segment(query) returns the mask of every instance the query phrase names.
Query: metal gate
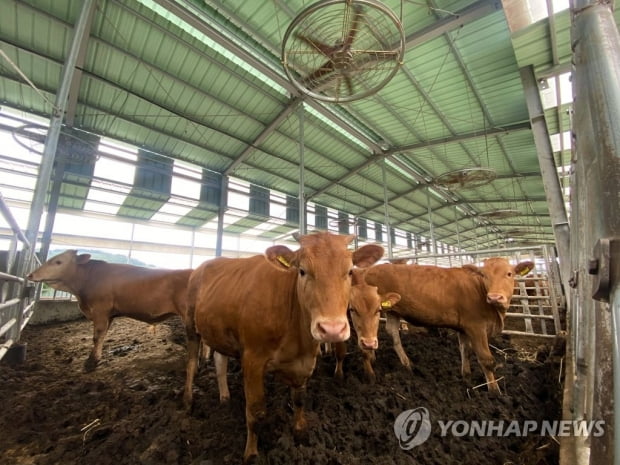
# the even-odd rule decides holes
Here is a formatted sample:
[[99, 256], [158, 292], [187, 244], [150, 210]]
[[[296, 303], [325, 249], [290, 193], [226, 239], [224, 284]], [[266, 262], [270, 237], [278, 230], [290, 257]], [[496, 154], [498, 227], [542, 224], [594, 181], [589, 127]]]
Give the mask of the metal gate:
[[34, 298], [35, 290], [34, 286], [29, 287], [27, 281], [23, 277], [27, 271], [36, 267], [38, 260], [35, 255], [31, 263], [24, 263], [23, 257], [30, 254], [24, 254], [31, 246], [15, 220], [0, 193], [0, 208], [1, 216], [11, 229], [12, 233], [8, 250], [0, 255], [0, 360], [4, 357], [10, 348], [19, 342], [21, 332], [31, 318], [35, 302]]

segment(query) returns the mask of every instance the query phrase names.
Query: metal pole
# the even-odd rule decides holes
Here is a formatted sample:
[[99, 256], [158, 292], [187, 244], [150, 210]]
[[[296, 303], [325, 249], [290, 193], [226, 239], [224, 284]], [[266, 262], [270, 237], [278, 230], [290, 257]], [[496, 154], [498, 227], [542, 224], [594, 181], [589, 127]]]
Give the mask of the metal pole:
[[[460, 231], [458, 219], [458, 208], [455, 204], [454, 212], [455, 210], [455, 218], [456, 234], [458, 251], [460, 252], [461, 250], [460, 237]], [[460, 264], [462, 267], [463, 263], [462, 255], [460, 257]]]
[[218, 219], [216, 237], [216, 242], [215, 253], [216, 257], [220, 257], [222, 254], [223, 244], [224, 222], [224, 217], [227, 207], [227, 199], [229, 180], [229, 176], [222, 176], [220, 186], [221, 186], [220, 193], [220, 204], [218, 210]]
[[298, 196], [299, 204], [299, 230], [300, 234], [307, 234], [306, 215], [305, 186], [305, 161], [304, 126], [305, 120], [304, 106], [303, 101], [299, 106], [299, 148], [300, 152], [299, 175], [300, 180], [299, 183], [299, 192]]
[[190, 254], [189, 259], [189, 268], [194, 268], [193, 263], [195, 250], [196, 236], [196, 227], [192, 227], [191, 234]]
[[[594, 333], [588, 343], [593, 354], [593, 391], [588, 401], [592, 402], [592, 419], [605, 421], [607, 425], [613, 425], [613, 439], [611, 434], [590, 438], [590, 463], [610, 463], [620, 465], [620, 342], [618, 335], [620, 324], [619, 285], [620, 259], [615, 239], [620, 240], [620, 214], [619, 210], [620, 188], [620, 39], [611, 4], [598, 0], [573, 0], [573, 18], [570, 42], [574, 44], [573, 61], [574, 66], [573, 86], [576, 97], [574, 106], [575, 154], [576, 176], [579, 182], [577, 205], [583, 209], [580, 213], [583, 234], [578, 240], [587, 257], [593, 257], [599, 263], [598, 267], [582, 262], [572, 264], [579, 270], [578, 289], [585, 309], [590, 310], [594, 323]], [[604, 266], [610, 270], [608, 287], [604, 298], [597, 294], [596, 299], [606, 300], [610, 305], [591, 301], [599, 269]], [[611, 240], [611, 254], [605, 255], [595, 245]]]
[[[71, 83], [82, 44], [90, 23], [90, 18], [93, 13], [96, 4], [95, 0], [85, 0], [82, 5], [82, 9], [74, 30], [74, 34], [70, 50], [65, 62], [61, 76], [60, 85], [55, 101], [46, 138], [40, 167], [33, 195], [27, 227], [25, 234], [30, 247], [25, 247], [17, 265], [16, 276], [24, 276], [33, 262], [41, 219], [44, 211], [46, 196], [52, 173], [62, 122], [64, 118]], [[23, 324], [23, 313], [19, 312], [17, 316], [17, 322], [7, 334], [7, 338], [18, 342]], [[42, 262], [47, 257], [41, 257]]]
[[434, 263], [436, 266], [438, 262], [437, 259], [437, 247], [434, 236], [434, 229], [432, 217], [432, 213], [430, 193], [430, 188], [428, 187], [426, 188], [427, 196], [427, 207], [429, 222], [429, 230], [431, 246], [431, 251], [435, 256]]
[[[71, 83], [81, 46], [88, 31], [87, 26], [90, 22], [90, 18], [96, 4], [96, 0], [85, 0], [82, 5], [82, 9], [76, 25], [70, 51], [63, 68], [59, 89], [56, 98], [45, 143], [39, 174], [35, 187], [26, 234], [32, 246], [29, 254], [24, 262], [30, 263], [36, 246], [40, 222], [44, 209], [48, 186], [51, 178], [58, 141], [65, 112]], [[43, 262], [46, 257], [40, 257]]]
[[129, 245], [127, 259], [127, 263], [130, 263], [132, 256], [134, 240], [135, 240], [135, 231], [136, 223], [132, 223], [131, 226], [131, 231]]
[[546, 124], [543, 107], [534, 73], [533, 66], [520, 69], [521, 79], [524, 87], [529, 114], [543, 180], [543, 184], [551, 218], [559, 257], [561, 279], [567, 289], [570, 276], [570, 229], [561, 186]]
[[391, 231], [389, 215], [389, 210], [388, 206], [389, 204], [387, 188], [386, 160], [384, 157], [382, 165], [382, 177], [384, 193], [384, 207], [387, 238], [388, 254], [388, 258], [393, 258], [393, 248]]

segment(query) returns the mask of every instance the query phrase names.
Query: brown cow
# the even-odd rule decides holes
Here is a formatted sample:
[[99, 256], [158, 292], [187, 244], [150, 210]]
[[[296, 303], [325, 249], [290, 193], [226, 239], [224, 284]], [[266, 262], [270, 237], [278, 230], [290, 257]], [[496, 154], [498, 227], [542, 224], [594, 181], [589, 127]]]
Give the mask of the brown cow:
[[[379, 294], [376, 286], [371, 286], [365, 283], [360, 272], [357, 268], [354, 272], [354, 284], [351, 289], [349, 308], [351, 318], [358, 340], [358, 347], [362, 350], [364, 369], [370, 382], [375, 382], [376, 378], [372, 365], [375, 358], [375, 351], [378, 347], [378, 332], [381, 312], [393, 307], [400, 299], [400, 295], [393, 292]], [[339, 379], [343, 380], [343, 361], [346, 355], [347, 343], [339, 342], [335, 344], [336, 363], [335, 376]]]
[[257, 454], [256, 422], [265, 416], [264, 377], [266, 372], [274, 372], [291, 387], [294, 407], [294, 428], [298, 433], [304, 429], [303, 398], [307, 380], [313, 372], [320, 342], [336, 342], [348, 339], [350, 331], [346, 313], [351, 287], [352, 265], [369, 266], [382, 257], [383, 247], [368, 244], [353, 252], [346, 248], [354, 237], [319, 233], [297, 237], [301, 247], [295, 252], [284, 246], [271, 246], [263, 256], [236, 259], [218, 258], [204, 263], [192, 273], [188, 288], [188, 319], [194, 318], [195, 331], [188, 330], [188, 361], [184, 399], [187, 407], [191, 406], [193, 378], [195, 374], [200, 340], [222, 355], [241, 358], [246, 406], [246, 421], [247, 433], [244, 462], [248, 464]]
[[[389, 293], [383, 296], [379, 295], [375, 286], [370, 286], [356, 278], [359, 274], [356, 268], [353, 275], [349, 306], [349, 311], [355, 332], [357, 336], [357, 342], [363, 354], [365, 370], [371, 383], [376, 380], [371, 361], [374, 361], [374, 352], [378, 347], [378, 331], [381, 311], [391, 307], [401, 299], [397, 293]], [[214, 360], [216, 370], [220, 402], [227, 402], [230, 398], [230, 394], [227, 381], [227, 366], [228, 358], [215, 351]], [[341, 380], [345, 377], [342, 368], [347, 346], [346, 342], [338, 342], [334, 344], [337, 361], [334, 376]], [[324, 345], [332, 346], [328, 343]]]
[[488, 337], [498, 334], [503, 330], [504, 319], [514, 288], [515, 274], [526, 275], [535, 265], [531, 262], [522, 262], [513, 267], [506, 259], [497, 257], [485, 260], [482, 267], [467, 264], [460, 268], [443, 268], [435, 266], [380, 264], [364, 270], [364, 278], [367, 283], [378, 287], [379, 293], [398, 292], [402, 299], [388, 312], [386, 329], [393, 339], [395, 350], [404, 366], [411, 368], [411, 362], [403, 350], [399, 334], [400, 318], [419, 326], [452, 328], [458, 332], [462, 374], [466, 376], [470, 374], [469, 356], [472, 348], [487, 380], [489, 390], [499, 392], [499, 387], [494, 376], [495, 362], [489, 348]]
[[77, 254], [77, 250], [68, 250], [53, 257], [26, 277], [30, 280], [38, 282], [43, 281], [55, 289], [68, 292], [76, 296], [80, 310], [93, 324], [93, 336], [94, 346], [84, 366], [85, 371], [93, 371], [101, 360], [104, 339], [112, 320], [117, 317], [128, 317], [148, 323], [156, 323], [178, 314], [185, 323], [186, 317], [186, 301], [187, 283], [192, 269], [176, 270], [153, 269], [125, 264], [114, 264], [99, 260], [91, 260], [91, 254]]

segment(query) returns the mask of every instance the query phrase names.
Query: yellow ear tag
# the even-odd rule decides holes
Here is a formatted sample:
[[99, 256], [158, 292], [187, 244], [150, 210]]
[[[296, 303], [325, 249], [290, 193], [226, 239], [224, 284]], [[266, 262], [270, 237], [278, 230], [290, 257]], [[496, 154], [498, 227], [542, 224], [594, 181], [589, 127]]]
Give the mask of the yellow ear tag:
[[277, 259], [280, 263], [287, 267], [289, 267], [291, 266], [289, 262], [282, 256], [278, 256]]
[[392, 305], [391, 301], [386, 301], [388, 300], [381, 302], [381, 308], [391, 308], [392, 306]]
[[524, 276], [528, 274], [531, 270], [532, 269], [526, 268], [524, 269], [520, 272], [521, 277], [522, 276]]

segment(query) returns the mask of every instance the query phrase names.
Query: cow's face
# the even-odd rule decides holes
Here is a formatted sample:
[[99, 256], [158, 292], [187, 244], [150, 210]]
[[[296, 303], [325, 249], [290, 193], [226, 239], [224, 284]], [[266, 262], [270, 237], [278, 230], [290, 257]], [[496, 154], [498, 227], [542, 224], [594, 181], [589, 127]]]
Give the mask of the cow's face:
[[348, 244], [352, 241], [354, 236], [345, 236], [326, 233], [316, 233], [298, 237], [301, 247], [295, 253], [283, 246], [274, 246], [267, 250], [266, 257], [277, 266], [295, 268], [297, 272], [297, 293], [300, 306], [310, 317], [310, 330], [313, 338], [320, 342], [339, 342], [349, 339], [350, 329], [347, 317], [347, 309], [350, 296], [353, 266], [369, 266], [381, 258], [383, 251], [382, 246], [368, 245], [353, 252], [348, 249]]
[[37, 282], [42, 281], [48, 283], [49, 285], [58, 289], [65, 290], [60, 287], [65, 282], [73, 277], [77, 271], [77, 265], [85, 263], [90, 260], [90, 254], [84, 254], [78, 255], [76, 250], [68, 250], [51, 258], [46, 262], [27, 276], [27, 279]]
[[355, 283], [354, 279], [354, 284], [351, 289], [351, 293], [349, 306], [351, 318], [354, 328], [358, 338], [358, 345], [363, 350], [376, 350], [378, 347], [378, 331], [381, 311], [390, 309], [393, 306], [400, 300], [400, 295], [395, 293], [388, 293], [384, 295], [379, 294], [376, 286], [371, 286], [364, 283]]
[[487, 293], [486, 298], [487, 302], [492, 305], [503, 308], [506, 311], [509, 307], [511, 298], [514, 292], [514, 283], [516, 275], [525, 275], [534, 268], [534, 263], [530, 261], [526, 261], [513, 266], [504, 258], [495, 257], [485, 260], [482, 268], [478, 268], [484, 279]]

